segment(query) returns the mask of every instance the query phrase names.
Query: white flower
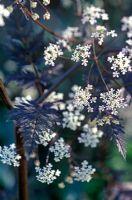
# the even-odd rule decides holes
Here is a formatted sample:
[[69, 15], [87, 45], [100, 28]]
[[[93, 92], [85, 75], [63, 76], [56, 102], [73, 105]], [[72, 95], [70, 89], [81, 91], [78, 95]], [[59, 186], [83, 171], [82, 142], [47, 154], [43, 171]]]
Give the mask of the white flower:
[[59, 177], [61, 173], [58, 169], [56, 170], [51, 169], [53, 168], [53, 165], [50, 163], [49, 163], [44, 167], [43, 168], [37, 167], [35, 168], [36, 170], [37, 175], [36, 176], [37, 180], [43, 183], [51, 184], [53, 181], [57, 179], [57, 177]]
[[112, 88], [107, 92], [103, 93], [100, 94], [100, 98], [103, 104], [100, 106], [99, 107], [99, 111], [102, 112], [106, 111], [110, 111], [112, 115], [117, 115], [118, 113], [118, 109], [127, 107], [127, 103], [126, 103], [124, 98], [122, 96], [121, 98], [121, 93], [120, 89], [116, 90]]
[[45, 146], [47, 146], [52, 139], [56, 136], [56, 133], [55, 133], [49, 129], [46, 130], [48, 131], [42, 131], [40, 135], [40, 131], [38, 134], [38, 140], [36, 142], [37, 144], [41, 144]]
[[86, 108], [87, 106], [88, 112], [93, 112], [93, 107], [92, 109], [91, 104], [96, 102], [96, 97], [92, 97], [92, 92], [93, 86], [88, 84], [87, 87], [86, 87], [83, 89], [80, 87], [79, 86], [75, 93], [74, 100], [74, 105], [80, 109], [82, 110], [85, 106]]
[[0, 160], [3, 164], [12, 165], [15, 167], [19, 167], [20, 163], [19, 161], [21, 158], [21, 157], [18, 153], [17, 155], [16, 148], [15, 144], [11, 144], [9, 147], [5, 146], [1, 147], [0, 145]]
[[119, 77], [119, 75], [120, 73], [124, 75], [125, 74], [128, 72], [132, 71], [131, 60], [129, 56], [125, 55], [125, 53], [123, 52], [121, 52], [115, 57], [116, 56], [108, 57], [108, 61], [111, 63], [112, 63], [111, 69], [113, 70], [113, 77]]
[[92, 179], [92, 176], [96, 170], [94, 168], [93, 169], [91, 165], [88, 165], [88, 161], [85, 160], [81, 163], [81, 167], [75, 166], [73, 171], [72, 176], [73, 176], [75, 181], [88, 182]]
[[85, 118], [85, 116], [84, 115], [80, 113], [80, 111], [76, 108], [75, 107], [73, 104], [74, 103], [68, 103], [68, 105], [66, 105], [66, 110], [62, 112], [63, 116], [62, 123], [63, 128], [68, 127], [66, 128], [70, 128], [70, 129], [75, 131], [80, 125], [81, 127], [81, 123]]
[[50, 4], [50, 0], [43, 0], [43, 4], [46, 6]]
[[106, 28], [103, 26], [99, 26], [99, 24], [96, 28], [96, 32], [92, 33], [91, 37], [98, 39], [98, 44], [101, 45], [103, 44], [104, 40], [107, 36], [116, 37], [117, 35], [114, 30], [112, 30], [108, 32]]
[[54, 144], [55, 145], [51, 146], [49, 150], [50, 150], [50, 152], [54, 153], [54, 159], [57, 163], [58, 162], [65, 157], [65, 158], [69, 158], [70, 156], [70, 146], [66, 144], [65, 143], [63, 138], [59, 138]]
[[55, 64], [55, 62], [58, 57], [63, 55], [63, 52], [59, 45], [50, 43], [48, 47], [44, 50], [44, 54], [45, 64], [48, 65], [54, 66]]
[[76, 62], [80, 61], [81, 59], [82, 65], [87, 66], [88, 61], [88, 57], [89, 58], [91, 54], [90, 49], [91, 49], [91, 45], [87, 45], [81, 46], [80, 44], [78, 45], [77, 45], [72, 55], [71, 60], [75, 61]]
[[33, 8], [33, 9], [37, 7], [37, 2], [35, 1], [30, 1], [31, 8]]
[[5, 25], [4, 18], [4, 17], [7, 18], [9, 17], [10, 13], [8, 9], [3, 6], [5, 5], [0, 4], [0, 26], [4, 26]]
[[62, 36], [66, 39], [70, 39], [74, 38], [79, 37], [81, 36], [81, 32], [80, 32], [78, 27], [68, 27], [62, 32]]
[[34, 12], [32, 15], [33, 20], [36, 20], [40, 18], [39, 14]]
[[45, 20], [49, 20], [50, 18], [50, 14], [47, 10], [43, 16], [44, 21]]
[[129, 31], [127, 33], [127, 37], [130, 38], [132, 38], [132, 16], [128, 16], [130, 17], [123, 17], [121, 21], [122, 21], [123, 25], [122, 26], [122, 31]]
[[126, 39], [126, 43], [130, 46], [132, 47], [132, 39], [128, 39], [127, 41]]
[[62, 113], [63, 117], [62, 120], [62, 124], [63, 128], [68, 127], [66, 128], [70, 128], [70, 129], [75, 131], [80, 125], [81, 127], [81, 122], [85, 119], [85, 115], [82, 114], [79, 108], [75, 106], [74, 100], [75, 92], [78, 90], [79, 86], [75, 85], [73, 85], [72, 89], [71, 87], [71, 92], [68, 94], [69, 98], [66, 102], [65, 105], [61, 105], [62, 109], [59, 109], [63, 111]]
[[98, 130], [96, 126], [91, 128], [88, 124], [85, 124], [83, 127], [83, 131], [78, 139], [79, 143], [83, 143], [85, 147], [91, 146], [89, 147], [94, 148], [95, 148], [100, 141], [98, 140], [102, 137], [103, 133], [103, 132]]
[[92, 25], [96, 24], [98, 21], [98, 19], [104, 20], [104, 21], [109, 19], [107, 13], [106, 15], [105, 10], [98, 7], [96, 7], [92, 5], [90, 6], [88, 6], [85, 8], [84, 9], [82, 17], [82, 22], [84, 25], [87, 21], [88, 22]]

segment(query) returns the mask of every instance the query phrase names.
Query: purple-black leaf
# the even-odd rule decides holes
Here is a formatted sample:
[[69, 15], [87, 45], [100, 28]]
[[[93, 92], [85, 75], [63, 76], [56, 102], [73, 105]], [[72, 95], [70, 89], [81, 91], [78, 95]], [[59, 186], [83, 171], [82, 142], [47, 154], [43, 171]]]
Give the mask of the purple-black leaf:
[[42, 106], [37, 105], [35, 102], [30, 102], [26, 101], [19, 104], [13, 109], [10, 112], [11, 119], [16, 121], [18, 127], [19, 125], [20, 129], [21, 133], [22, 131], [22, 135], [24, 142], [26, 148], [28, 153], [30, 153], [35, 149], [37, 145], [36, 140], [37, 142], [39, 138], [39, 134], [42, 134], [43, 131], [47, 131], [49, 130], [54, 131], [55, 126], [56, 124], [59, 120], [58, 111], [53, 108], [53, 104], [47, 102]]

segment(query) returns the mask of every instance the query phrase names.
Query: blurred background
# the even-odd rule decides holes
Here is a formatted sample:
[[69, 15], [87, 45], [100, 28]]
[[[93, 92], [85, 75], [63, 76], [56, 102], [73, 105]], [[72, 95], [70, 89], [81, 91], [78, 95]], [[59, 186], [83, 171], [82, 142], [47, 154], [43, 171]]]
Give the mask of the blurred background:
[[[132, 111], [130, 109], [120, 114], [125, 120], [125, 131], [126, 133], [125, 138], [127, 149], [127, 159], [124, 160], [113, 143], [104, 138], [100, 145], [100, 146], [93, 150], [85, 152], [90, 154], [90, 158], [99, 168], [99, 175], [93, 179], [90, 183], [82, 183], [76, 182], [72, 184], [65, 184], [65, 188], [61, 180], [49, 186], [40, 183], [36, 181], [34, 170], [32, 164], [29, 165], [29, 191], [31, 200], [106, 200], [132, 200]], [[28, 60], [26, 57], [30, 51], [34, 55], [36, 51], [40, 54], [35, 57], [40, 69], [44, 69], [43, 62], [41, 62], [42, 56], [43, 48], [51, 39], [53, 42], [53, 37], [46, 33], [42, 33], [39, 37], [34, 37], [35, 34], [39, 34], [41, 30], [37, 25], [30, 26], [31, 22], [20, 14], [20, 10], [16, 9], [12, 17], [7, 21], [7, 25], [4, 28], [0, 28], [0, 38], [1, 36], [0, 45], [0, 77], [6, 84], [9, 95], [13, 100], [17, 96], [25, 96], [30, 95], [34, 99], [37, 95], [33, 86], [29, 88], [25, 87], [23, 91], [21, 85], [17, 86], [14, 82], [8, 83], [14, 73], [21, 70], [24, 67], [28, 68], [29, 66]], [[78, 20], [75, 14], [75, 9], [73, 0], [51, 0], [51, 6], [49, 7], [51, 14], [51, 19], [46, 23], [48, 27], [58, 32], [64, 29], [68, 26], [77, 26]], [[115, 29], [119, 33], [121, 25], [120, 21], [123, 16], [128, 16], [132, 14], [132, 0], [87, 0], [86, 3], [93, 3], [98, 6], [103, 6], [110, 17], [109, 25], [111, 29]], [[7, 166], [0, 163], [0, 200], [16, 200], [17, 188], [17, 173], [15, 169]], [[13, 123], [9, 120], [7, 110], [0, 101], [0, 145], [7, 145], [15, 141], [14, 140]], [[27, 38], [30, 36], [31, 41], [27, 41], [31, 44], [27, 47], [25, 54], [25, 59], [23, 56], [23, 49], [19, 47], [18, 43], [14, 43], [11, 41], [11, 37], [15, 37], [20, 39], [22, 33]], [[67, 92], [73, 83], [80, 83], [79, 74], [76, 74], [76, 78], [68, 80], [61, 86], [60, 91]], [[121, 32], [121, 37], [117, 42], [119, 46], [124, 46], [124, 37]], [[67, 164], [64, 160], [61, 164], [62, 171], [67, 171]], [[11, 2], [10, 0], [6, 1], [7, 5]]]

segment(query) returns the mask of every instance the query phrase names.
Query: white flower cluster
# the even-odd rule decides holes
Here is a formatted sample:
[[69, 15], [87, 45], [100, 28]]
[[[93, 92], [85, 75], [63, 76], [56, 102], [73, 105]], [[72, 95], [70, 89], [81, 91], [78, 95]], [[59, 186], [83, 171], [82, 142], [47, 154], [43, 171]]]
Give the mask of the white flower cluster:
[[111, 69], [113, 70], [113, 77], [119, 77], [119, 75], [120, 73], [124, 75], [125, 74], [128, 72], [132, 71], [132, 69], [131, 60], [129, 56], [125, 55], [125, 52], [121, 52], [115, 57], [116, 56], [108, 57], [108, 61], [111, 63], [112, 63]]
[[40, 17], [38, 13], [33, 12], [32, 15], [33, 20], [38, 20]]
[[12, 165], [15, 167], [19, 167], [20, 163], [19, 161], [21, 158], [21, 157], [18, 153], [17, 155], [16, 148], [15, 144], [11, 144], [9, 147], [5, 146], [1, 147], [0, 145], [0, 160], [3, 164]]
[[116, 37], [117, 37], [117, 33], [116, 35], [115, 30], [107, 31], [107, 29], [103, 26], [98, 25], [97, 27], [96, 25], [96, 32], [92, 33], [91, 37], [98, 39], [98, 44], [101, 45], [103, 44], [104, 40], [107, 36]]
[[55, 162], [59, 162], [61, 160], [65, 157], [65, 158], [69, 158], [70, 156], [70, 147], [67, 143], [66, 145], [63, 138], [59, 138], [54, 144], [54, 145], [50, 147], [49, 151], [53, 153], [54, 153], [54, 158]]
[[74, 104], [77, 108], [81, 110], [85, 107], [87, 107], [88, 112], [93, 112], [93, 107], [92, 109], [91, 104], [96, 102], [96, 97], [92, 97], [92, 92], [93, 86], [88, 84], [87, 87], [86, 87], [83, 89], [80, 87], [77, 88], [75, 92], [74, 100]]
[[122, 26], [122, 31], [129, 31], [127, 33], [127, 37], [130, 38], [132, 38], [132, 16], [128, 16], [130, 17], [123, 17], [121, 21], [122, 21], [123, 25]]
[[49, 20], [50, 18], [50, 14], [47, 10], [43, 16], [44, 21], [45, 20]]
[[[30, 3], [31, 9], [33, 9], [37, 8], [38, 4], [38, 3], [39, 2], [35, 1], [30, 0]], [[32, 10], [32, 18], [35, 20], [39, 19], [40, 18], [39, 14], [35, 12]], [[46, 11], [43, 16], [43, 19], [48, 20], [50, 19], [50, 14], [46, 8]], [[46, 6], [50, 4], [50, 0], [43, 0], [43, 5]]]
[[109, 19], [108, 16], [108, 15], [105, 11], [105, 10], [98, 7], [96, 7], [92, 5], [90, 6], [88, 6], [85, 8], [84, 9], [82, 17], [82, 23], [84, 24], [88, 22], [89, 23], [92, 25], [96, 24], [98, 21], [100, 19], [104, 21]]
[[89, 147], [94, 148], [95, 148], [100, 141], [99, 139], [102, 137], [103, 133], [102, 131], [98, 130], [99, 129], [95, 126], [96, 127], [89, 127], [88, 123], [87, 125], [86, 123], [83, 127], [83, 131], [78, 139], [79, 143], [83, 143], [85, 147], [91, 146]]
[[120, 89], [116, 90], [112, 88], [107, 92], [103, 93], [100, 94], [100, 98], [102, 101], [103, 105], [99, 106], [99, 111], [102, 112], [107, 111], [111, 111], [109, 112], [113, 115], [117, 115], [118, 113], [118, 109], [127, 107], [128, 106], [123, 97], [121, 97], [121, 93]]
[[64, 55], [62, 48], [63, 50], [63, 48], [69, 50], [67, 51], [71, 51], [71, 48], [65, 40], [58, 40], [55, 44], [51, 43], [50, 42], [48, 47], [46, 47], [45, 51], [44, 49], [44, 54], [45, 64], [48, 65], [55, 66], [55, 62], [57, 58]]
[[92, 176], [96, 170], [93, 168], [92, 167], [92, 166], [87, 163], [89, 162], [85, 160], [81, 163], [81, 167], [75, 166], [73, 172], [72, 176], [73, 176], [75, 181], [88, 182], [92, 179]]
[[68, 39], [77, 38], [81, 36], [81, 32], [80, 32], [78, 27], [68, 27], [62, 32], [62, 36], [66, 39]]
[[72, 55], [71, 60], [75, 61], [76, 62], [81, 61], [83, 66], [87, 66], [88, 61], [88, 57], [89, 58], [91, 54], [90, 49], [91, 49], [91, 45], [87, 45], [89, 44], [81, 46], [80, 44], [78, 45], [77, 45]]
[[35, 168], [36, 170], [37, 175], [36, 176], [37, 180], [43, 183], [51, 184], [56, 178], [57, 180], [57, 177], [59, 177], [61, 173], [60, 170], [56, 169], [58, 170], [54, 170], [53, 167], [54, 166], [50, 163], [49, 163], [44, 167], [43, 168], [37, 167]]
[[49, 43], [49, 46], [44, 50], [44, 54], [45, 64], [48, 65], [54, 66], [55, 64], [55, 62], [58, 57], [63, 55], [63, 52], [59, 45], [55, 44]]
[[42, 131], [40, 135], [40, 133], [38, 133], [38, 140], [35, 142], [38, 144], [42, 144], [43, 146], [47, 146], [52, 139], [56, 136], [56, 133], [55, 133], [49, 129], [46, 130], [48, 131]]
[[81, 127], [81, 122], [85, 119], [85, 115], [83, 115], [77, 107], [75, 107], [73, 99], [75, 94], [75, 91], [80, 87], [76, 85], [75, 85], [70, 89], [73, 90], [69, 93], [68, 97], [69, 95], [69, 100], [67, 100], [65, 104], [61, 104], [60, 109], [60, 110], [64, 111], [62, 113], [63, 116], [62, 123], [63, 128], [68, 127], [66, 128], [70, 128], [70, 129], [75, 131], [80, 125]]
[[123, 17], [122, 20], [123, 25], [122, 26], [122, 31], [127, 31], [127, 38], [126, 42], [128, 46], [126, 46], [125, 51], [127, 51], [127, 53], [132, 60], [132, 16], [128, 16], [130, 17]]
[[76, 109], [73, 103], [74, 102], [67, 102], [66, 106], [65, 111], [62, 112], [63, 116], [62, 123], [63, 128], [67, 127], [68, 128], [69, 128], [74, 131], [79, 127], [81, 126], [81, 122], [85, 119], [85, 115], [81, 114], [80, 109], [79, 111], [77, 107]]
[[36, 2], [38, 1], [30, 1], [30, 5], [32, 9], [36, 8], [38, 3]]
[[43, 4], [46, 6], [50, 4], [50, 0], [43, 0]]
[[10, 11], [6, 8], [5, 8], [3, 4], [0, 4], [0, 26], [4, 26], [5, 25], [4, 18], [8, 18], [10, 15]]

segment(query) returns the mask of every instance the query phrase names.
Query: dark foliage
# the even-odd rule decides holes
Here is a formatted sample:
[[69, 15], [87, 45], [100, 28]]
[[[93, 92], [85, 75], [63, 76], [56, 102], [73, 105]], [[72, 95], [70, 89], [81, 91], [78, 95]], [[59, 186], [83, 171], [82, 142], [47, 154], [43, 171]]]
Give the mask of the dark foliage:
[[57, 111], [53, 108], [53, 104], [49, 103], [46, 103], [42, 106], [38, 105], [34, 102], [30, 102], [26, 101], [28, 102], [24, 102], [18, 105], [13, 109], [10, 112], [11, 119], [15, 120], [18, 127], [19, 126], [20, 127], [20, 131], [22, 132], [23, 139], [28, 152], [31, 153], [35, 148], [37, 144], [36, 145], [36, 141], [38, 141], [39, 134], [42, 134], [43, 131], [47, 131], [49, 129], [53, 131], [57, 122], [59, 121], [59, 119]]
[[46, 45], [44, 41], [44, 31], [39, 31], [34, 29], [34, 24], [28, 18], [28, 21], [22, 12], [21, 12], [19, 8], [16, 8], [11, 15], [6, 21], [6, 28], [7, 34], [6, 43], [4, 43], [5, 52], [11, 60], [13, 60], [19, 64], [21, 66], [27, 65], [33, 63], [39, 64], [42, 62], [43, 54], [43, 50], [45, 45]]

